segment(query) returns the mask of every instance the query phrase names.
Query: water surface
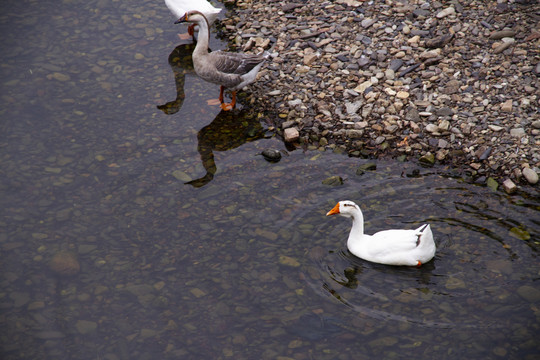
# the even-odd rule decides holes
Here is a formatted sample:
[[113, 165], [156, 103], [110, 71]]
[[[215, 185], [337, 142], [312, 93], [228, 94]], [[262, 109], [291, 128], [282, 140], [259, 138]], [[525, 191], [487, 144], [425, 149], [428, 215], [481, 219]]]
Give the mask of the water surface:
[[[530, 189], [513, 197], [439, 175], [437, 169], [418, 169], [410, 163], [378, 162], [376, 170], [357, 175], [357, 168], [368, 161], [330, 153], [290, 151], [267, 130], [272, 114], [261, 114], [255, 105], [244, 105], [229, 114], [212, 105], [220, 89], [197, 78], [189, 65], [190, 41], [177, 39], [185, 27], [171, 25], [174, 19], [161, 1], [131, 1], [3, 2], [0, 26], [5, 37], [1, 45], [2, 75], [0, 154], [2, 181], [0, 186], [1, 312], [1, 338], [3, 359], [291, 359], [438, 358], [535, 358], [539, 353], [538, 331], [540, 299], [538, 257], [540, 227], [538, 194]], [[324, 215], [339, 199], [354, 199], [364, 210], [367, 233], [394, 227], [412, 228], [423, 222], [430, 222], [439, 248], [434, 260], [420, 268], [392, 267], [369, 263], [350, 255], [345, 245], [350, 225], [348, 219]], [[80, 269], [63, 276], [50, 267], [57, 254], [74, 260]], [[283, 151], [282, 161], [271, 164], [258, 154], [269, 147]], [[321, 181], [336, 174], [346, 180], [342, 186], [326, 186]], [[225, 44], [212, 38], [212, 48], [225, 48]], [[407, 177], [417, 169], [420, 176]]]

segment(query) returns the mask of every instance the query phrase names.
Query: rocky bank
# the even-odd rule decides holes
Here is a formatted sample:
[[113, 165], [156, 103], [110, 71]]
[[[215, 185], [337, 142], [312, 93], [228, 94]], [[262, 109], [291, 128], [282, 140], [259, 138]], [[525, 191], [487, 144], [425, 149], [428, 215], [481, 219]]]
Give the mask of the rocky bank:
[[440, 164], [478, 183], [484, 183], [492, 176], [510, 192], [514, 191], [517, 184], [537, 184], [540, 163], [540, 122], [539, 99], [540, 51], [540, 6], [538, 1], [440, 1], [412, 0], [361, 1], [353, 0], [320, 1], [310, 0], [296, 2], [239, 0], [230, 17], [222, 21], [222, 29], [239, 50], [255, 52], [268, 49], [273, 56], [254, 84], [250, 85], [247, 100], [267, 109], [279, 134], [289, 143], [297, 147], [345, 152], [351, 156], [420, 161], [425, 166]]

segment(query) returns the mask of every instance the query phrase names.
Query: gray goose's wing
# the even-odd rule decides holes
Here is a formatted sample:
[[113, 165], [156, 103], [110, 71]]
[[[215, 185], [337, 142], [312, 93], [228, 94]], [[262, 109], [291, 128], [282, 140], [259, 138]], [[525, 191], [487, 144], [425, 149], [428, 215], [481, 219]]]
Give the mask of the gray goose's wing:
[[264, 61], [267, 57], [265, 53], [257, 54], [233, 53], [218, 51], [208, 54], [215, 59], [212, 59], [217, 70], [224, 73], [229, 74], [243, 75], [248, 73], [259, 64]]

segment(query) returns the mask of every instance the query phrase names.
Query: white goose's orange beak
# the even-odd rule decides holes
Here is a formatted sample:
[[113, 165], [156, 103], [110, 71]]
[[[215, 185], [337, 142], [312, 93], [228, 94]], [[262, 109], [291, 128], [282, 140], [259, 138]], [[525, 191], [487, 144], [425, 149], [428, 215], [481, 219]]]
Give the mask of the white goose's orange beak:
[[338, 203], [325, 215], [328, 216], [336, 214], [339, 214], [340, 212], [339, 203]]

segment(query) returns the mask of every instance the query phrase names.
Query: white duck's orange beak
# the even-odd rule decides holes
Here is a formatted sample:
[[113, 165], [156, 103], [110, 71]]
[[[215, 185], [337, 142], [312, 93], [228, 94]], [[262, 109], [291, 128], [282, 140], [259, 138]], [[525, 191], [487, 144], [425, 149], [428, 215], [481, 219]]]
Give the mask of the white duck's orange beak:
[[339, 214], [340, 212], [339, 203], [338, 203], [325, 215], [328, 216], [336, 214]]

